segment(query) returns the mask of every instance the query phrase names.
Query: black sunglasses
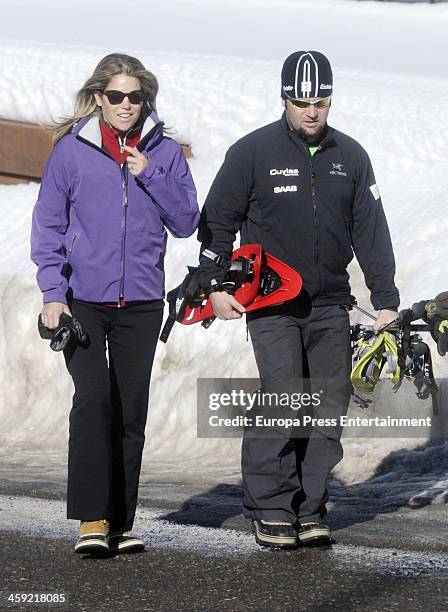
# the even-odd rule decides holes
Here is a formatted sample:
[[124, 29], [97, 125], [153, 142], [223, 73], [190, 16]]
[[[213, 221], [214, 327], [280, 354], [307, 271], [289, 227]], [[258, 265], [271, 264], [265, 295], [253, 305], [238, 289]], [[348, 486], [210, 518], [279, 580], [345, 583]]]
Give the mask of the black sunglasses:
[[141, 104], [145, 99], [145, 95], [144, 91], [140, 90], [136, 90], [129, 92], [124, 92], [117, 90], [106, 90], [101, 93], [107, 97], [110, 104], [115, 105], [121, 104], [126, 96], [131, 104]]

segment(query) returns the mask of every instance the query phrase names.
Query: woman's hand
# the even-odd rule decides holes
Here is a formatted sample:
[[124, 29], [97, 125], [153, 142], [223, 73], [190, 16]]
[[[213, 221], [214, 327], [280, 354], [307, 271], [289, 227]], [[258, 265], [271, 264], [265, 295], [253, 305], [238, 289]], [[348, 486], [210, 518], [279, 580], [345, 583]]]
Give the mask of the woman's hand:
[[150, 161], [135, 147], [131, 147], [124, 145], [124, 149], [130, 153], [126, 161], [131, 174], [135, 176], [139, 174], [146, 168]]
[[72, 315], [67, 305], [63, 303], [59, 302], [51, 302], [44, 304], [41, 313], [41, 317], [43, 325], [49, 329], [54, 329], [58, 326], [59, 322], [60, 315], [64, 313], [72, 317]]

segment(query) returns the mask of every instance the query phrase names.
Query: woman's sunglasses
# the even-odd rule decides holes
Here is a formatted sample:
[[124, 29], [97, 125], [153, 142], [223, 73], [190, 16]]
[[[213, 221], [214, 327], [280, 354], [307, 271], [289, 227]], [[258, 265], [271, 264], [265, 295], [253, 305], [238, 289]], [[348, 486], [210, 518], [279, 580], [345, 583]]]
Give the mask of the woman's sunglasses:
[[107, 97], [110, 104], [115, 105], [121, 104], [126, 96], [131, 104], [141, 104], [145, 99], [145, 95], [144, 91], [140, 90], [136, 90], [129, 92], [124, 92], [117, 90], [106, 90], [101, 93]]
[[317, 108], [325, 108], [329, 106], [331, 101], [331, 96], [327, 96], [329, 97], [322, 98], [314, 101], [310, 101], [305, 99], [294, 99], [288, 98], [291, 103], [298, 108], [303, 109], [307, 109], [311, 104]]

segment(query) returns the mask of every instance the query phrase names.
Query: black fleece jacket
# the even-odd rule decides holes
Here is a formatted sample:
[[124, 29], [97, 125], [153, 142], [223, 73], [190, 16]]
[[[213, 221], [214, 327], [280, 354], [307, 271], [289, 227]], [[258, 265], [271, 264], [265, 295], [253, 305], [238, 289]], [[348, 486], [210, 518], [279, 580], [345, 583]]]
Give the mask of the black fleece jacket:
[[[369, 157], [360, 144], [350, 137], [328, 126], [316, 153], [311, 157], [307, 144], [288, 126], [285, 113], [280, 120], [251, 132], [231, 146], [209, 192], [202, 213], [198, 237], [203, 247], [229, 258], [236, 233], [241, 230], [241, 244], [260, 243], [264, 250], [287, 263], [301, 274], [304, 288], [315, 305], [350, 304], [350, 288], [347, 267], [355, 253], [362, 269], [374, 309], [395, 308], [399, 306], [399, 293], [394, 283], [395, 263], [388, 227]], [[213, 279], [222, 280], [223, 270], [206, 257], [200, 256], [201, 285], [208, 287]]]

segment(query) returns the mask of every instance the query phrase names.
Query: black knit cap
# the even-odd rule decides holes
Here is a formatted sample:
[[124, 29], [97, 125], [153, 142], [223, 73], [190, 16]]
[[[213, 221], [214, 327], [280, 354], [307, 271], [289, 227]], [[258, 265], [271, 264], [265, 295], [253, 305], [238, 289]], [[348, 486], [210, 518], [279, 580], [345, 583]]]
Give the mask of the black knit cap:
[[329, 60], [321, 53], [317, 51], [298, 51], [291, 54], [285, 61], [282, 68], [281, 77], [281, 96], [285, 99], [289, 98], [294, 99], [300, 98], [327, 97], [332, 95], [333, 85], [333, 78], [331, 66]]

